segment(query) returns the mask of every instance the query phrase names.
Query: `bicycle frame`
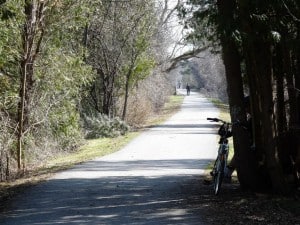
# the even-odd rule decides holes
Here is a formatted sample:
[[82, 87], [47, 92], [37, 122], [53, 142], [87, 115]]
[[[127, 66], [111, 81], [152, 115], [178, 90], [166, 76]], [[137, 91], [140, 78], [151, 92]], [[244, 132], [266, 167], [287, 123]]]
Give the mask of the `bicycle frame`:
[[218, 194], [220, 190], [225, 171], [224, 171], [227, 165], [227, 162], [229, 150], [228, 138], [232, 136], [230, 126], [231, 128], [231, 123], [226, 122], [217, 118], [207, 118], [207, 120], [209, 120], [213, 122], [221, 122], [222, 124], [219, 129], [218, 133], [220, 136], [219, 144], [218, 153], [217, 157], [215, 161], [212, 173], [214, 183], [214, 187], [213, 185], [215, 195], [219, 195]]
[[223, 144], [219, 144], [218, 154], [214, 164], [214, 168], [215, 166], [215, 165], [217, 161], [217, 160], [221, 160], [221, 161], [225, 160], [225, 165], [226, 163], [225, 167], [227, 164], [227, 160], [229, 151], [229, 147], [228, 143], [221, 143]]

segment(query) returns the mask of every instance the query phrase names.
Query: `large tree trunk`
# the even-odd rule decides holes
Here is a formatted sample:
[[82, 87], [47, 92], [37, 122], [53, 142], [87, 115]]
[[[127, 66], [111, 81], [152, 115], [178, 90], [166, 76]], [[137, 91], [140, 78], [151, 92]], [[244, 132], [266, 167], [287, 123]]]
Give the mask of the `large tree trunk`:
[[276, 83], [276, 108], [277, 128], [277, 135], [280, 136], [287, 131], [287, 122], [286, 109], [284, 97], [284, 88], [285, 90], [284, 83], [284, 75], [282, 59], [282, 46], [280, 45], [276, 48], [275, 63], [274, 68]]
[[287, 188], [279, 161], [277, 157], [278, 149], [279, 147], [276, 141], [276, 123], [273, 98], [273, 81], [272, 58], [271, 47], [270, 43], [257, 40], [250, 34], [252, 38], [248, 38], [246, 42], [244, 51], [247, 52], [247, 71], [251, 73], [247, 75], [251, 84], [250, 88], [251, 94], [255, 93], [253, 97], [253, 115], [255, 131], [256, 150], [258, 154], [260, 161], [262, 175], [267, 171], [266, 177], [261, 180], [263, 185], [264, 186], [268, 187], [270, 178], [270, 184], [273, 190], [280, 193], [287, 193]]
[[116, 75], [108, 75], [110, 76], [106, 76], [103, 81], [103, 103], [102, 110], [104, 114], [110, 117], [111, 115], [112, 117], [113, 109], [113, 100], [114, 82], [114, 76]]
[[[295, 166], [298, 173], [299, 179], [300, 177], [300, 45], [298, 44], [295, 48], [294, 52], [295, 56], [295, 62], [294, 66], [295, 76], [295, 83], [297, 94], [297, 119], [298, 122], [297, 123], [295, 134], [296, 144], [296, 150], [294, 158], [295, 162]], [[298, 22], [297, 31], [297, 39], [300, 40], [300, 25]], [[300, 180], [298, 180], [298, 184], [300, 187]]]
[[[256, 67], [248, 65], [256, 65], [253, 61], [255, 57], [254, 51], [245, 38], [243, 38], [243, 49], [246, 53], [245, 54], [246, 72], [250, 93], [251, 118], [252, 126], [252, 151], [255, 156], [257, 164], [261, 165], [264, 157], [262, 147], [263, 147], [263, 143], [262, 136], [263, 138], [261, 127], [261, 111], [259, 106], [261, 105], [257, 85], [258, 82], [254, 74], [257, 74]], [[264, 181], [266, 181], [264, 174], [264, 171], [259, 167], [256, 168], [258, 176], [261, 181], [259, 185], [259, 189], [266, 189], [269, 183]]]
[[28, 128], [29, 114], [29, 110], [28, 105], [29, 107], [30, 96], [29, 92], [32, 87], [33, 77], [32, 57], [31, 52], [33, 41], [33, 27], [31, 26], [34, 22], [34, 5], [32, 2], [25, 0], [25, 6], [24, 11], [26, 16], [26, 20], [22, 34], [23, 46], [23, 52], [21, 61], [20, 66], [20, 87], [19, 98], [20, 100], [18, 108], [18, 125], [19, 123], [18, 132], [18, 146], [17, 157], [18, 169], [21, 170], [22, 160], [22, 155], [25, 155], [22, 151], [23, 143], [23, 139], [24, 131]]
[[[236, 6], [233, 0], [218, 1], [218, 5], [220, 20], [220, 28], [224, 30], [221, 36], [221, 41], [223, 52], [223, 58], [225, 66], [228, 89], [228, 93], [231, 119], [234, 123], [238, 121], [245, 122], [246, 120], [246, 114], [243, 102], [244, 95], [243, 90], [243, 80], [242, 80], [240, 64], [241, 60], [239, 54], [238, 49], [233, 39], [230, 38], [230, 31], [226, 31], [225, 29], [229, 24], [234, 22], [233, 17], [234, 10]], [[253, 190], [257, 189], [257, 179], [255, 167], [255, 158], [253, 154], [250, 150], [250, 140], [248, 131], [240, 126], [233, 126], [233, 135], [235, 154], [237, 165], [237, 172], [240, 184], [244, 188], [249, 188]]]
[[286, 78], [288, 90], [289, 101], [290, 117], [289, 122], [289, 126], [290, 128], [294, 128], [297, 124], [298, 122], [298, 118], [296, 92], [292, 67], [291, 52], [285, 40], [283, 40], [284, 44], [283, 51], [283, 63], [284, 61], [283, 67], [286, 74]]
[[33, 66], [26, 61], [29, 61], [25, 58], [21, 64], [21, 79], [20, 90], [19, 94], [20, 100], [18, 108], [18, 125], [19, 123], [18, 132], [18, 147], [17, 158], [18, 168], [20, 171], [22, 164], [22, 159], [25, 155], [23, 151], [22, 152], [23, 146], [23, 140], [24, 132], [28, 129], [29, 123], [29, 113], [30, 115], [29, 103], [31, 99], [30, 97], [30, 93], [33, 85]]
[[268, 187], [268, 177], [273, 191], [281, 193], [287, 193], [287, 188], [277, 155], [278, 151], [278, 142], [276, 142], [276, 122], [274, 112], [273, 89], [273, 78], [272, 57], [271, 44], [268, 40], [268, 36], [270, 32], [267, 27], [264, 29], [256, 29], [257, 26], [250, 17], [250, 0], [238, 0], [241, 23], [241, 27], [243, 35], [243, 51], [246, 56], [246, 65], [250, 87], [250, 92], [252, 96], [253, 118], [255, 133], [256, 150], [261, 158], [259, 163], [265, 166], [261, 169], [262, 173], [267, 172], [266, 177], [267, 178], [261, 181]]
[[277, 157], [278, 149], [278, 144], [275, 140], [276, 138], [275, 115], [274, 111], [273, 92], [273, 80], [272, 59], [271, 44], [267, 42], [261, 42], [259, 41], [255, 43], [256, 48], [256, 58], [258, 67], [259, 77], [260, 82], [259, 89], [261, 101], [262, 119], [262, 130], [264, 151], [266, 158], [266, 163], [267, 169], [271, 179], [272, 185], [273, 190], [280, 193], [287, 193], [287, 187], [285, 181], [279, 161]]
[[288, 139], [290, 139], [290, 135], [288, 135], [287, 128], [287, 116], [285, 103], [284, 96], [285, 85], [284, 84], [285, 73], [283, 69], [283, 48], [282, 44], [278, 44], [275, 50], [276, 50], [274, 60], [274, 70], [276, 82], [276, 114], [277, 134], [276, 134], [278, 142], [278, 156], [284, 172], [285, 174], [291, 172], [292, 162], [290, 156], [290, 152], [291, 148], [287, 148], [287, 143], [289, 143]]
[[39, 52], [41, 44], [44, 34], [44, 21], [43, 23], [44, 15], [44, 3], [36, 1], [29, 0], [25, 0], [24, 9], [24, 13], [26, 17], [25, 22], [22, 33], [23, 48], [22, 51], [22, 57], [20, 60], [20, 84], [18, 112], [18, 124], [19, 124], [17, 137], [18, 141], [17, 157], [18, 169], [20, 170], [23, 163], [23, 167], [25, 167], [24, 161], [22, 164], [22, 160], [25, 156], [24, 150], [22, 151], [24, 143], [23, 144], [24, 133], [28, 130], [30, 125], [29, 120], [30, 113], [29, 104], [31, 100], [31, 93], [34, 83], [34, 66], [35, 60]]

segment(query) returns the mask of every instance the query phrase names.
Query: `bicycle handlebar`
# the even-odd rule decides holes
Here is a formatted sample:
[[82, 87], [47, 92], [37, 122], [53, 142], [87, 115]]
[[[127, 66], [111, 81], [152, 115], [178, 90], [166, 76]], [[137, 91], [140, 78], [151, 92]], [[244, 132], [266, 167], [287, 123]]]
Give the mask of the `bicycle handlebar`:
[[206, 119], [212, 122], [220, 122], [224, 124], [233, 125], [241, 125], [243, 127], [242, 123], [238, 120], [237, 121], [232, 123], [228, 122], [225, 121], [218, 118], [208, 118]]
[[216, 118], [208, 118], [206, 119], [212, 122], [217, 122], [228, 123], [220, 119]]

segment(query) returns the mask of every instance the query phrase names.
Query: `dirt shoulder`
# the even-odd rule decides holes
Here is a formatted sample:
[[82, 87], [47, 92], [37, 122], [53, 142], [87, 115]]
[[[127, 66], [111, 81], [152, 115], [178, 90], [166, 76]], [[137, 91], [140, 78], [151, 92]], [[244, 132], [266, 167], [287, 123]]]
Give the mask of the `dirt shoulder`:
[[300, 203], [299, 192], [290, 197], [283, 197], [265, 194], [248, 192], [241, 190], [237, 181], [233, 181], [232, 183], [228, 183], [222, 184], [222, 188], [218, 196], [214, 196], [212, 185], [207, 183], [207, 176], [205, 177], [200, 177], [198, 181], [199, 189], [192, 191], [193, 195], [189, 199], [191, 207], [195, 207], [204, 212], [205, 221], [210, 225], [221, 225], [243, 224], [260, 225], [264, 224], [269, 225], [300, 225]]

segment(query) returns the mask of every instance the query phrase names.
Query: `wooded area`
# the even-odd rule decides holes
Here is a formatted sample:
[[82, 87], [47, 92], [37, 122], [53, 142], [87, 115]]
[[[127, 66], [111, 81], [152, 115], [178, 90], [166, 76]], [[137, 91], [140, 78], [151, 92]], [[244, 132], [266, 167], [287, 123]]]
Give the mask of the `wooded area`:
[[239, 126], [233, 126], [235, 155], [238, 163], [237, 168], [238, 177], [242, 187], [253, 190], [270, 190], [279, 193], [287, 193], [292, 189], [299, 186], [300, 158], [300, 100], [299, 96], [300, 84], [300, 34], [299, 30], [300, 18], [300, 6], [299, 1], [291, 0], [266, 1], [232, 0], [213, 1], [205, 0], [190, 0], [181, 6], [181, 16], [185, 19], [187, 28], [191, 31], [188, 38], [191, 42], [209, 46], [215, 51], [221, 51], [225, 67], [231, 118], [234, 121], [246, 122], [246, 114], [243, 99], [245, 95], [250, 95], [251, 109], [253, 143], [250, 143], [248, 131]]
[[126, 133], [131, 125], [133, 127], [142, 124], [149, 114], [159, 110], [173, 91], [174, 83], [171, 77], [164, 71], [170, 56], [167, 52], [170, 46], [167, 41], [170, 34], [169, 20], [174, 16], [175, 6], [171, 7], [169, 3], [144, 0], [135, 1], [51, 0], [1, 0], [0, 5], [0, 119], [0, 181], [8, 180], [18, 176], [27, 170], [59, 152], [73, 151], [84, 138], [110, 137]]

